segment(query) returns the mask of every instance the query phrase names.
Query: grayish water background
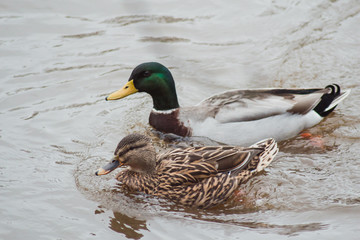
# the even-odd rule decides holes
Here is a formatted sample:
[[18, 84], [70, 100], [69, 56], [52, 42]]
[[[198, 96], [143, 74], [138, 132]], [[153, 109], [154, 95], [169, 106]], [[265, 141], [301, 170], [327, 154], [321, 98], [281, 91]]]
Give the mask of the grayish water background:
[[[359, 239], [360, 229], [360, 133], [359, 129], [360, 81], [360, 1], [346, 1], [148, 1], [129, 0], [121, 1], [42, 1], [13, 0], [0, 3], [0, 198], [0, 239], [7, 239], [186, 239]], [[180, 104], [188, 107], [217, 92], [235, 88], [276, 87], [322, 87], [334, 82], [352, 90], [351, 96], [343, 102], [332, 116], [308, 131], [323, 138], [324, 148], [315, 147], [309, 140], [297, 137], [281, 143], [279, 156], [266, 171], [246, 184], [242, 190], [247, 196], [211, 210], [185, 209], [162, 200], [125, 192], [117, 188], [112, 174], [101, 178], [94, 176], [94, 171], [109, 160], [118, 141], [127, 134], [135, 131], [151, 135], [158, 149], [168, 148], [173, 145], [158, 139], [147, 123], [152, 100], [145, 94], [137, 94], [120, 101], [106, 103], [103, 97], [125, 84], [134, 66], [146, 61], [159, 61], [170, 68], [175, 78]], [[205, 140], [195, 139], [184, 144], [204, 144]]]

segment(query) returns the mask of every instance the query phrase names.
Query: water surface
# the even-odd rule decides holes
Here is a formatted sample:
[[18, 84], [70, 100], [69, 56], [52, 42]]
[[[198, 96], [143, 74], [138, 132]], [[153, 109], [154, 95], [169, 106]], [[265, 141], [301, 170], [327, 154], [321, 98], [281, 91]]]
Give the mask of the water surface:
[[[356, 239], [360, 232], [360, 141], [359, 121], [360, 31], [360, 1], [229, 1], [225, 2], [207, 1], [103, 1], [35, 1], [14, 0], [0, 3], [0, 52], [1, 58], [0, 121], [0, 239], [186, 239], [336, 239], [341, 238]], [[113, 174], [102, 177], [95, 177], [94, 171], [109, 160], [118, 141], [132, 131], [150, 135], [159, 151], [180, 145], [197, 145], [210, 144], [210, 140], [198, 138], [181, 143], [161, 139], [148, 125], [148, 115], [152, 106], [150, 97], [145, 94], [137, 94], [115, 102], [104, 102], [105, 96], [123, 85], [136, 65], [146, 61], [158, 61], [169, 67], [175, 78], [180, 105], [190, 106], [215, 93], [236, 88], [275, 87], [323, 87], [334, 82], [352, 90], [351, 94], [327, 119], [307, 131], [322, 139], [323, 146], [299, 136], [280, 143], [281, 150], [276, 159], [266, 171], [244, 185], [241, 190], [244, 194], [214, 209], [204, 210], [184, 208], [160, 199], [127, 192], [118, 187]]]

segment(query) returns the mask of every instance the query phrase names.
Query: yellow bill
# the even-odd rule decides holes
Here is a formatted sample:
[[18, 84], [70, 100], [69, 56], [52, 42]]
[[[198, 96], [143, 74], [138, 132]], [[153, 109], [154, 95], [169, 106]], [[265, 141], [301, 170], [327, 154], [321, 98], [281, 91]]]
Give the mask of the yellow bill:
[[133, 80], [130, 80], [119, 90], [110, 94], [110, 95], [105, 98], [107, 100], [115, 100], [123, 98], [134, 93], [138, 92], [138, 88], [137, 90], [134, 85]]

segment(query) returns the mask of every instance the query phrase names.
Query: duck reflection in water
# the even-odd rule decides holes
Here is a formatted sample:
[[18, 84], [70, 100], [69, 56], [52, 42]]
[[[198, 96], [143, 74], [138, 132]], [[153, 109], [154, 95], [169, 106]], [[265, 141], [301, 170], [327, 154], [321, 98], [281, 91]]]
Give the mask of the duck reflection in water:
[[110, 221], [110, 229], [123, 234], [129, 239], [141, 239], [144, 235], [140, 233], [142, 229], [143, 230], [147, 230], [148, 231], [145, 220], [139, 220], [134, 217], [130, 217], [126, 215], [119, 212], [113, 212], [114, 216]]

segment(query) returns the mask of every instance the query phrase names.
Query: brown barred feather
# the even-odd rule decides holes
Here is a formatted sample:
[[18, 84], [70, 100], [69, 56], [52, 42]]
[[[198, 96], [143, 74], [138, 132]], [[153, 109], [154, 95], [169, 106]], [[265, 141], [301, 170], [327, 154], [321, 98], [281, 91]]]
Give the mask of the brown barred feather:
[[[258, 172], [262, 170], [272, 161], [278, 150], [275, 140], [271, 139], [267, 139], [257, 143], [247, 148], [232, 146], [191, 147], [184, 149], [176, 149], [146, 160], [148, 154], [142, 154], [142, 150], [155, 151], [148, 138], [138, 134], [133, 134], [131, 135], [132, 144], [127, 144], [126, 137], [118, 144], [124, 148], [118, 148], [116, 152], [124, 155], [115, 157], [122, 159], [122, 163], [129, 166], [130, 168], [119, 173], [116, 178], [132, 190], [139, 191], [156, 196], [169, 199], [187, 206], [191, 206], [203, 208], [208, 208], [226, 201], [240, 185]], [[153, 161], [154, 169], [148, 169], [151, 164], [146, 163], [147, 169], [143, 169], [138, 165], [143, 161]], [[136, 136], [132, 135], [137, 135], [140, 142], [136, 141]], [[138, 162], [135, 169], [133, 162]], [[130, 145], [136, 144], [135, 149]]]

